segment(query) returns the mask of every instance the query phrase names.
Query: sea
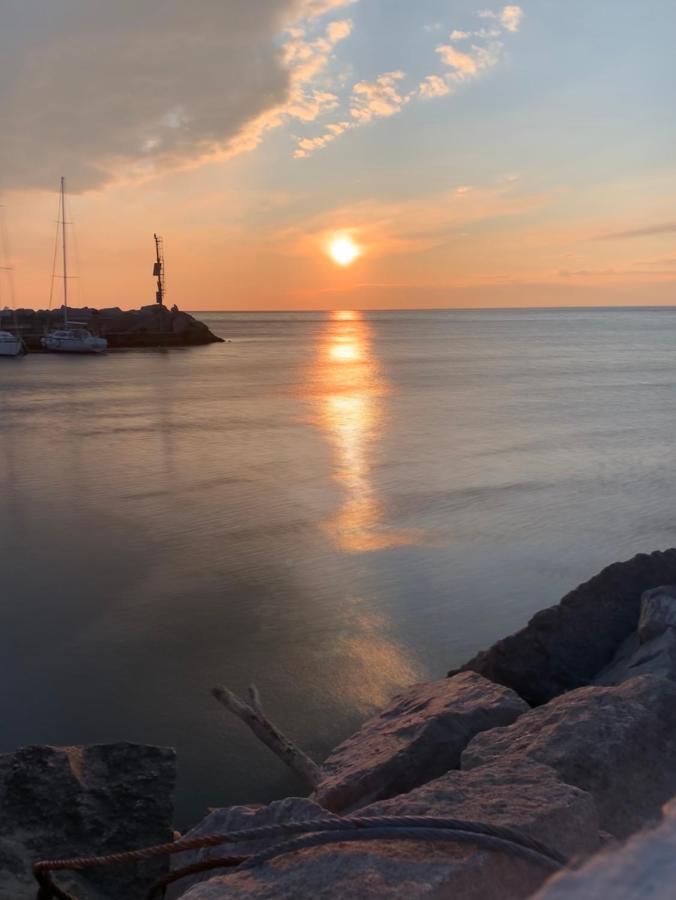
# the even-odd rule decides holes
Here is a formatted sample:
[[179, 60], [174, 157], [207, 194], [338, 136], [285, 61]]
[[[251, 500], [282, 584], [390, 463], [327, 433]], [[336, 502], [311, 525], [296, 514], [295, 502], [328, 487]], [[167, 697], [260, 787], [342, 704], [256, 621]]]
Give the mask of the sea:
[[440, 678], [613, 561], [676, 544], [676, 310], [647, 308], [291, 313], [198, 313], [226, 343], [188, 349], [119, 351], [95, 358], [40, 355], [0, 360], [0, 752], [27, 745], [131, 741], [172, 746], [179, 752], [176, 824], [182, 828], [216, 805], [263, 802], [303, 791], [292, 774], [209, 694], [218, 683], [243, 695], [254, 682], [271, 719], [318, 761], [408, 683]]

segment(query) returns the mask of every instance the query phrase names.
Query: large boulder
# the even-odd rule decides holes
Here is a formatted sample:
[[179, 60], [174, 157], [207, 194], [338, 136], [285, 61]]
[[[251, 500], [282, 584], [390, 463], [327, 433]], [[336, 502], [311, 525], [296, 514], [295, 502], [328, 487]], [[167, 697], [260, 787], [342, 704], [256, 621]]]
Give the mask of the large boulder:
[[657, 637], [643, 644], [639, 643], [638, 635], [634, 634], [624, 642], [611, 662], [594, 679], [595, 685], [615, 685], [638, 676], [648, 674], [676, 681], [676, 629], [669, 628]]
[[[338, 819], [316, 803], [303, 798], [288, 798], [265, 806], [238, 806], [214, 809], [199, 823], [183, 836], [185, 840], [207, 836], [232, 833], [237, 831], [293, 822], [307, 822], [318, 819]], [[224, 844], [185, 852], [172, 857], [171, 869], [175, 870], [211, 859], [221, 858], [228, 855], [249, 856], [279, 842], [284, 838], [275, 837], [262, 840]], [[170, 897], [180, 897], [193, 885], [213, 877], [213, 870], [182, 878], [170, 892]]]
[[[173, 750], [120, 743], [115, 744], [75, 747], [35, 746], [0, 756], [0, 898], [15, 900], [35, 900], [36, 886], [31, 874], [31, 865], [35, 860], [106, 854], [171, 841], [172, 797], [175, 780], [175, 755]], [[77, 894], [93, 899], [123, 897], [127, 900], [142, 900], [150, 883], [168, 869], [166, 859], [94, 871], [85, 875], [59, 874], [57, 881]]]
[[548, 873], [538, 865], [499, 852], [489, 853], [471, 844], [395, 840], [358, 843], [339, 843], [294, 851], [265, 862], [250, 870], [239, 870], [192, 887], [182, 900], [384, 900], [524, 900], [540, 887]]
[[633, 633], [621, 644], [612, 660], [595, 677], [592, 683], [603, 685], [617, 684], [634, 677], [645, 674], [650, 674], [676, 681], [676, 588], [672, 586], [663, 586], [645, 592], [641, 597], [640, 616], [637, 631]]
[[672, 802], [664, 811], [664, 821], [655, 829], [641, 833], [622, 846], [613, 848], [594, 857], [579, 869], [562, 873], [548, 881], [532, 900], [621, 900], [638, 900], [642, 898], [653, 900], [672, 900], [676, 894], [676, 802]]
[[644, 593], [641, 599], [640, 616], [638, 626], [638, 637], [642, 644], [661, 636], [668, 630], [676, 629], [676, 586], [671, 585], [659, 587]]
[[[370, 805], [359, 812], [359, 816], [428, 816], [454, 818], [512, 828], [542, 842], [567, 857], [594, 852], [599, 846], [599, 817], [594, 800], [587, 792], [563, 782], [557, 773], [548, 766], [530, 762], [513, 765], [499, 761], [494, 765], [483, 766], [469, 771], [452, 771], [433, 781], [406, 794]], [[487, 866], [492, 855], [487, 853]]]
[[658, 818], [661, 806], [676, 793], [676, 683], [645, 674], [614, 687], [587, 687], [571, 692], [525, 714], [512, 725], [478, 735], [463, 753], [462, 768], [468, 770], [501, 762], [515, 764], [528, 760], [551, 766], [565, 782], [588, 792], [596, 802], [602, 828], [616, 837], [626, 836]]
[[449, 679], [415, 685], [395, 697], [383, 712], [363, 725], [361, 729], [338, 747], [323, 764], [321, 771], [322, 779], [312, 798], [331, 811], [351, 811], [379, 799], [385, 799], [407, 791], [459, 766], [462, 752], [471, 739], [482, 731], [511, 723], [529, 709], [527, 704], [512, 691], [497, 685], [472, 672], [466, 672]]
[[559, 604], [537, 613], [523, 630], [499, 641], [488, 650], [480, 653], [463, 666], [461, 670], [473, 670], [498, 683], [513, 689], [533, 705], [541, 704], [567, 691], [589, 684], [609, 662], [622, 642], [637, 628], [642, 594], [649, 589], [676, 581], [676, 548], [665, 551], [639, 555], [626, 562], [615, 563], [565, 596]]

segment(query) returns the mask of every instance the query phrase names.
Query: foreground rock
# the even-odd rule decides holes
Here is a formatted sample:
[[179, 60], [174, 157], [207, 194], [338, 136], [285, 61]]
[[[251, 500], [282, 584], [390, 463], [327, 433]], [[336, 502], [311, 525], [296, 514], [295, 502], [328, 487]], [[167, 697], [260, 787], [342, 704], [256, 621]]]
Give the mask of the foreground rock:
[[[157, 303], [137, 310], [122, 310], [117, 307], [99, 310], [87, 307], [69, 310], [69, 319], [73, 322], [81, 323], [94, 333], [107, 338], [109, 348], [190, 346], [221, 342], [221, 338], [213, 334], [207, 326], [189, 314], [175, 308], [169, 309]], [[50, 331], [63, 327], [63, 313], [61, 309], [39, 310], [19, 309], [16, 314], [17, 327], [28, 349], [34, 351], [41, 351], [40, 338]], [[5, 321], [5, 327], [14, 328], [14, 316], [11, 322]]]
[[624, 640], [637, 628], [642, 594], [649, 589], [676, 582], [676, 548], [665, 551], [639, 555], [628, 561], [611, 565], [589, 581], [572, 591], [557, 605], [536, 614], [524, 629], [500, 641], [465, 664], [461, 669], [475, 671], [490, 679], [513, 689], [533, 705], [541, 704], [567, 691], [589, 684], [610, 661]]
[[312, 798], [331, 811], [348, 812], [379, 799], [385, 799], [405, 792], [459, 766], [462, 752], [472, 738], [482, 731], [511, 723], [529, 708], [527, 704], [513, 692], [490, 682], [471, 671], [436, 682], [415, 685], [394, 698], [382, 713], [364, 724], [360, 730], [337, 748], [322, 765], [322, 780]]
[[[67, 748], [45, 746], [31, 747], [0, 756], [0, 897], [15, 900], [35, 900], [36, 886], [31, 874], [31, 864], [38, 859], [96, 855], [126, 850], [171, 840], [172, 795], [175, 781], [175, 755], [172, 750], [121, 743], [117, 744]], [[142, 900], [150, 882], [166, 871], [166, 860], [97, 871], [86, 875], [61, 875], [57, 881], [81, 896], [92, 899], [122, 897], [126, 900]]]
[[517, 764], [528, 760], [551, 766], [565, 782], [588, 792], [596, 803], [602, 828], [617, 837], [624, 837], [659, 818], [661, 806], [676, 793], [676, 683], [646, 675], [625, 682], [616, 687], [591, 687], [578, 689], [527, 713], [510, 726], [481, 734], [472, 741], [463, 754], [462, 767], [466, 770], [498, 762]]
[[318, 900], [465, 900], [523, 900], [540, 887], [546, 874], [538, 867], [528, 862], [498, 853], [489, 854], [469, 845], [425, 842], [393, 841], [374, 841], [360, 844], [348, 843], [299, 850], [264, 863], [254, 869], [234, 872], [227, 876], [218, 877], [193, 888], [184, 896], [184, 900]]
[[[453, 771], [404, 795], [368, 806], [358, 814], [365, 816], [380, 815], [395, 816], [408, 815], [456, 818], [516, 829], [568, 857], [590, 854], [599, 848], [599, 818], [594, 800], [589, 793], [565, 783], [552, 768], [537, 763], [511, 764], [498, 761], [495, 765], [484, 766], [468, 771]], [[486, 853], [488, 867], [494, 855]]]
[[[302, 798], [290, 798], [263, 806], [239, 806], [216, 809], [182, 838], [188, 839], [217, 834], [224, 834], [246, 829], [297, 822], [306, 822], [317, 819], [338, 819], [316, 803]], [[221, 858], [228, 855], [247, 856], [280, 842], [280, 837], [261, 841], [232, 843], [186, 852], [172, 857], [171, 869], [175, 870], [211, 859]], [[190, 886], [212, 878], [213, 870], [180, 880], [170, 891], [169, 897], [182, 896]]]
[[[289, 853], [252, 870], [216, 877], [206, 872], [207, 884], [187, 891], [184, 900], [221, 900], [252, 897], [285, 900], [344, 900], [383, 897], [416, 900], [422, 898], [456, 897], [465, 900], [523, 900], [548, 878], [548, 870], [474, 845], [437, 844], [429, 842], [385, 841], [358, 846], [346, 843]], [[561, 781], [552, 769], [534, 763], [515, 769], [508, 766], [486, 767], [469, 772], [453, 771], [410, 793], [360, 809], [359, 816], [395, 816], [418, 815], [468, 819], [519, 830], [569, 856], [593, 852], [598, 846], [598, 818], [594, 802], [588, 794]], [[238, 808], [213, 812], [190, 836], [293, 819], [302, 820], [327, 816], [326, 812], [306, 801], [294, 800], [257, 810]], [[232, 845], [232, 853], [248, 853], [274, 842], [257, 845]], [[183, 854], [182, 864], [200, 859], [196, 854]], [[211, 856], [225, 856], [221, 848], [204, 852]]]
[[653, 830], [641, 833], [633, 838], [625, 845], [596, 856], [579, 870], [564, 873], [551, 879], [532, 900], [620, 900], [637, 900], [644, 897], [653, 900], [672, 900], [676, 894], [676, 800], [665, 809], [663, 824]]

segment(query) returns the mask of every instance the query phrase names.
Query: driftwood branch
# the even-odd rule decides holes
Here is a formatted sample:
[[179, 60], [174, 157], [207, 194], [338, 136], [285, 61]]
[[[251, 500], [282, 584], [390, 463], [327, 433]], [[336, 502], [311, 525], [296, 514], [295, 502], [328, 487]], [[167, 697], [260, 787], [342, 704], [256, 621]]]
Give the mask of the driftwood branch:
[[263, 709], [258, 690], [253, 684], [249, 689], [249, 699], [247, 703], [221, 684], [212, 689], [211, 693], [225, 708], [248, 726], [255, 736], [283, 761], [304, 783], [309, 791], [313, 791], [320, 782], [320, 768], [309, 757], [280, 731], [267, 717]]

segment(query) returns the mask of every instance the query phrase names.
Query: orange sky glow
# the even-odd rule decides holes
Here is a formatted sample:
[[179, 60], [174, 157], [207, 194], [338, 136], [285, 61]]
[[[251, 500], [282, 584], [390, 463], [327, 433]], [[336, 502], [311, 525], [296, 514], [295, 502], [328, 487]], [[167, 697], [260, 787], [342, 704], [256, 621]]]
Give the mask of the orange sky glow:
[[[10, 139], [0, 151], [0, 184], [11, 243], [18, 306], [43, 307], [49, 302], [59, 175], [68, 178], [73, 304], [130, 308], [153, 302], [153, 232], [165, 237], [167, 302], [188, 310], [437, 308], [672, 304], [676, 299], [676, 170], [665, 149], [673, 137], [660, 86], [668, 82], [660, 54], [635, 46], [636, 65], [625, 54], [627, 21], [619, 14], [609, 22], [605, 0], [595, 7], [573, 0], [567, 13], [580, 19], [573, 31], [557, 31], [563, 12], [529, 3], [491, 6], [466, 0], [454, 12], [439, 0], [415, 8], [406, 3], [387, 22], [387, 41], [379, 39], [388, 9], [383, 0], [270, 0], [257, 19], [243, 0], [229, 0], [215, 6], [203, 65], [224, 84], [225, 97], [210, 94], [203, 80], [178, 80], [176, 55], [162, 56], [172, 28], [205, 38], [205, 21], [186, 9], [162, 18], [167, 31], [144, 61], [150, 33], [140, 35], [137, 61], [131, 35], [156, 24], [119, 21], [87, 21], [90, 32], [130, 34], [119, 47], [113, 39], [100, 61], [87, 57], [101, 110], [90, 108], [80, 121], [80, 78], [75, 67], [67, 88], [74, 99], [55, 99], [73, 138], [54, 127], [30, 69], [17, 73], [21, 108], [0, 94]], [[44, 21], [34, 0], [17, 9], [30, 53], [60, 60], [70, 78], [56, 22]], [[224, 69], [223, 47], [245, 45], [238, 62], [242, 83]], [[144, 82], [133, 76], [151, 64], [155, 81], [152, 94], [132, 102]], [[120, 68], [114, 88], [104, 80], [124, 62], [131, 74]], [[20, 118], [31, 103], [39, 106], [30, 120]], [[117, 92], [128, 90], [129, 103], [117, 105]], [[585, 53], [586, 44], [603, 58], [591, 61]], [[249, 44], [260, 54], [252, 64]], [[163, 113], [148, 115], [157, 103]]]

